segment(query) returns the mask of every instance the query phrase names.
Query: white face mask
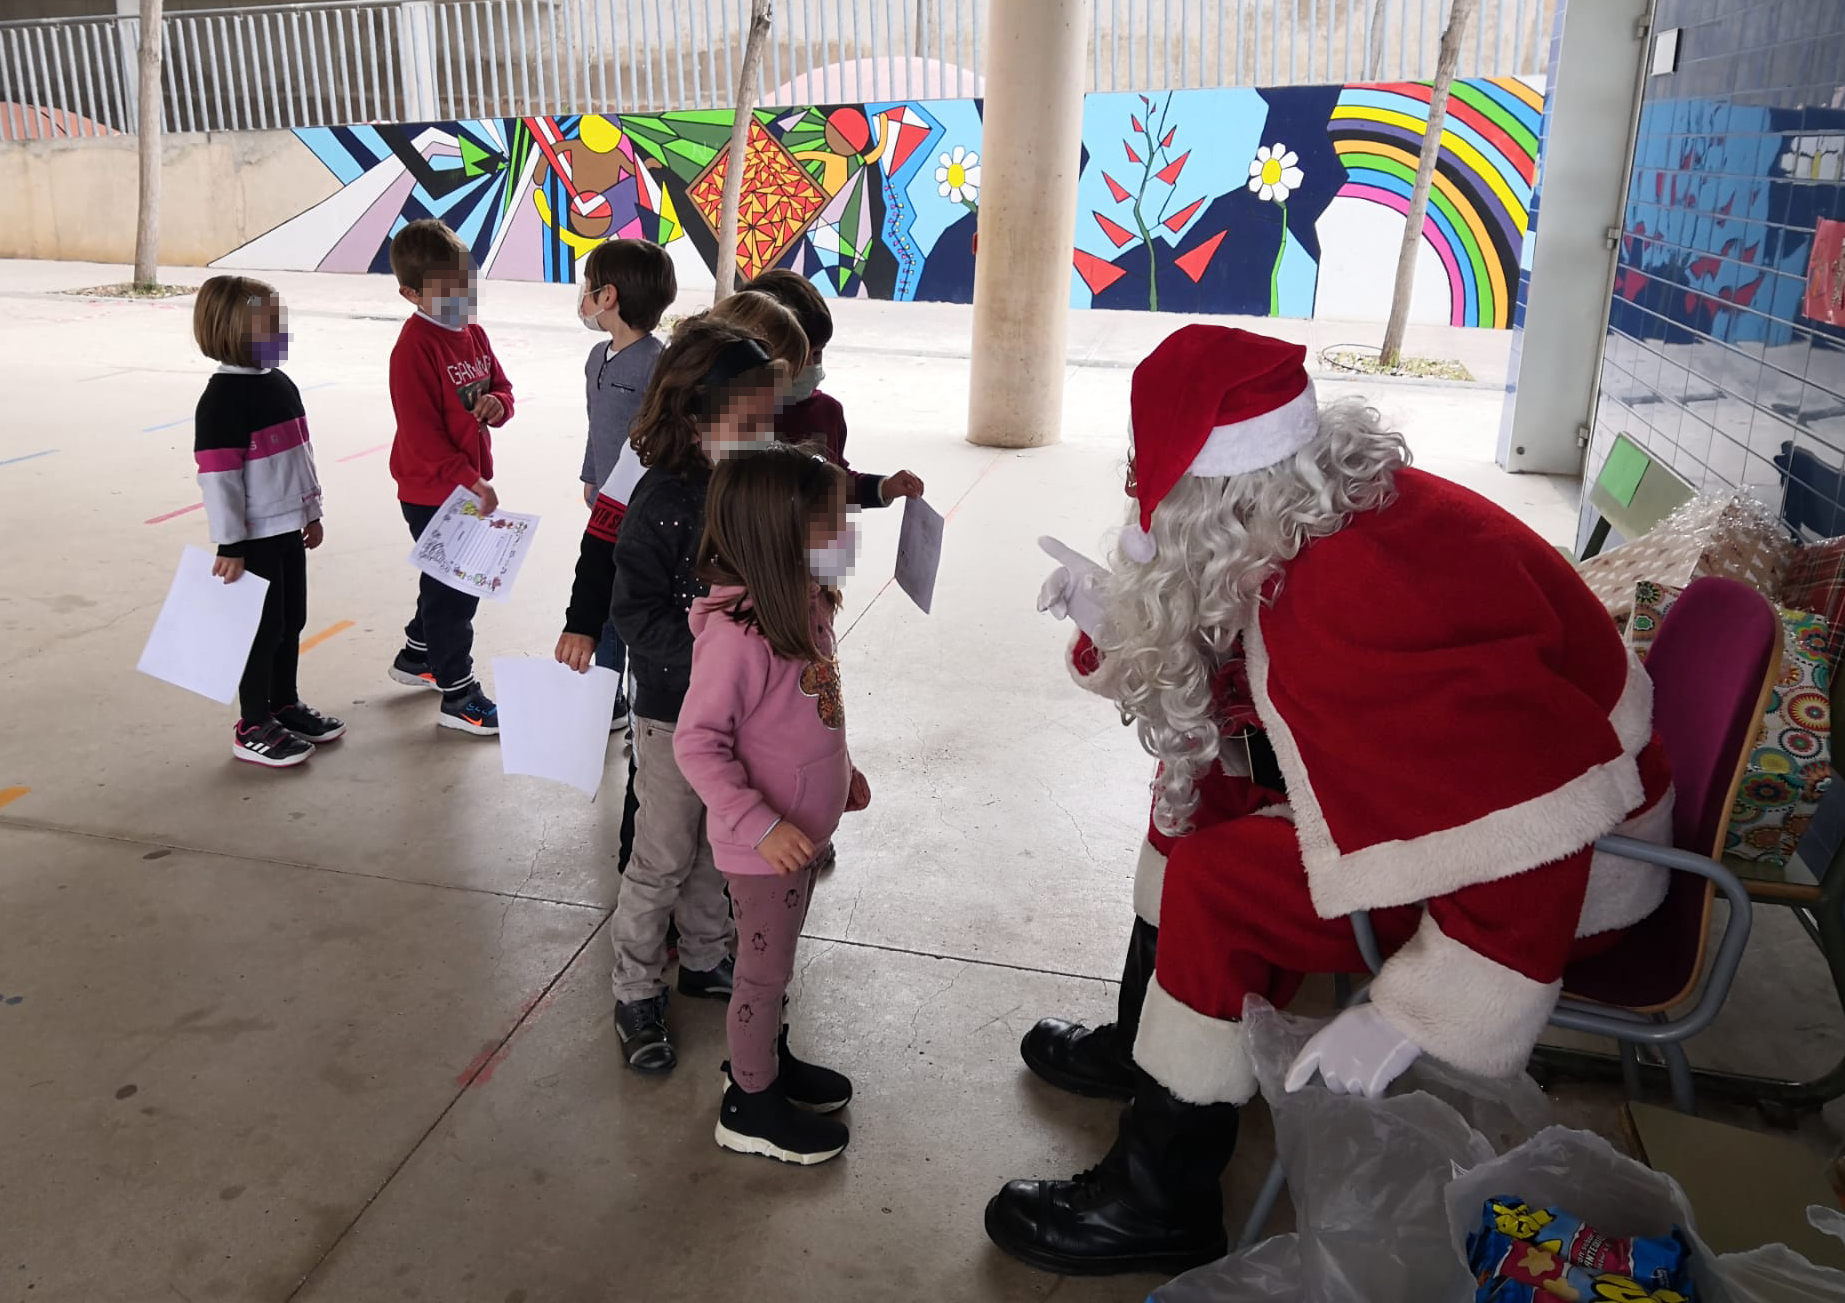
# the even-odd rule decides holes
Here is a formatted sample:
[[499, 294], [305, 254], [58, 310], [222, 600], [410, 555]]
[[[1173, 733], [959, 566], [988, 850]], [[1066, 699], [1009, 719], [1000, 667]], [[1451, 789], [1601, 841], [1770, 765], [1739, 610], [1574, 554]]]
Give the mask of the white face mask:
[[807, 552], [810, 570], [814, 578], [823, 582], [836, 584], [848, 577], [853, 569], [857, 552], [858, 536], [857, 527], [848, 522], [835, 537], [820, 547], [810, 547]]
[[803, 402], [812, 396], [818, 385], [825, 377], [824, 367], [817, 365], [810, 365], [798, 372], [791, 383], [790, 394], [790, 402]]
[[[594, 294], [588, 291], [583, 291], [579, 297], [579, 306], [578, 313], [579, 319], [585, 328], [593, 332], [603, 333], [604, 329], [599, 320], [601, 313], [593, 309]], [[583, 310], [585, 303], [591, 304], [592, 310], [587, 312]]]

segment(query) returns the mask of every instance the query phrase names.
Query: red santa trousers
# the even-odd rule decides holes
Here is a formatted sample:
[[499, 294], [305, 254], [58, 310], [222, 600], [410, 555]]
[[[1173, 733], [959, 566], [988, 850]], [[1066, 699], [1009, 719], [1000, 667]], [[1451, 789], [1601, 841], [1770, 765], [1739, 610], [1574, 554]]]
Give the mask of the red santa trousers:
[[[1365, 966], [1349, 918], [1320, 918], [1313, 905], [1295, 827], [1286, 817], [1255, 815], [1218, 822], [1178, 840], [1165, 866], [1155, 980], [1147, 995], [1134, 1057], [1162, 1085], [1191, 1102], [1246, 1102], [1257, 1090], [1253, 1062], [1246, 1050], [1240, 1019], [1247, 996], [1258, 995], [1280, 1008], [1292, 1000], [1307, 973], [1363, 973]], [[1529, 872], [1549, 876], [1558, 915], [1549, 928], [1570, 937], [1587, 887], [1592, 851], [1587, 848], [1567, 860]], [[1382, 951], [1388, 956], [1408, 943], [1424, 922], [1423, 905], [1374, 910], [1370, 916]], [[1574, 942], [1567, 958], [1585, 957], [1611, 945], [1620, 933], [1608, 932]]]

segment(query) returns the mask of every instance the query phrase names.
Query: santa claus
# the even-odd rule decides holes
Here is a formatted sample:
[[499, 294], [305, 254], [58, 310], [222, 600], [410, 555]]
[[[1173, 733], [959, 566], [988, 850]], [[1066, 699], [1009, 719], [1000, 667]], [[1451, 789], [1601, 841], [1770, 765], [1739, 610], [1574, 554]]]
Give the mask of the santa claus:
[[1595, 598], [1556, 550], [1496, 505], [1410, 465], [1404, 441], [1359, 401], [1319, 405], [1299, 346], [1223, 327], [1192, 325], [1162, 342], [1132, 376], [1131, 516], [1108, 570], [1047, 539], [1062, 564], [1046, 584], [1039, 605], [1078, 625], [1071, 666], [1082, 685], [1112, 699], [1159, 764], [1117, 1023], [1092, 1029], [1049, 1018], [1026, 1035], [1021, 1053], [1037, 1074], [1075, 1093], [1128, 1098], [1116, 1143], [1100, 1165], [1070, 1181], [1013, 1180], [987, 1205], [986, 1228], [995, 1243], [1028, 1263], [1063, 1274], [1185, 1270], [1226, 1252], [1220, 1182], [1257, 1080], [1239, 1016], [1250, 994], [1285, 1005], [1307, 973], [1363, 971], [1349, 913], [1368, 909], [1386, 959], [1367, 1004], [1343, 1011], [1304, 1050], [1287, 1083], [1378, 1094], [1421, 1053], [1492, 1076], [1521, 1070], [1555, 1002], [1566, 963], [1605, 947], [1664, 900], [1665, 870], [1595, 853], [1593, 843], [1610, 832], [1663, 843], [1670, 834], [1670, 777], [1651, 726], [1651, 686]]

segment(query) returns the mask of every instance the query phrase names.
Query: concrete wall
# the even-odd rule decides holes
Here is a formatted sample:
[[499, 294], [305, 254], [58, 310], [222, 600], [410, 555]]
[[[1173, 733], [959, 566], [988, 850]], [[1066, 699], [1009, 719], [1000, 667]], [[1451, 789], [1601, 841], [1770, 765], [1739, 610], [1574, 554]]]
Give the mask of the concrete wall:
[[[169, 137], [164, 154], [160, 258], [167, 264], [204, 265], [258, 233], [313, 207], [340, 189], [339, 183], [292, 132], [260, 132]], [[137, 143], [132, 136], [35, 140], [0, 145], [0, 257], [132, 262], [136, 223]]]

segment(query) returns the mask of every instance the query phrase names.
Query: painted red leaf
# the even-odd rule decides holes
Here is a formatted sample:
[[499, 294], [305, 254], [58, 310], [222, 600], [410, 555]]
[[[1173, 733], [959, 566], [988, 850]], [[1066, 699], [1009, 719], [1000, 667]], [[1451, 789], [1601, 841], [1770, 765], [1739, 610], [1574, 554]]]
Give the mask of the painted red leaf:
[[1130, 197], [1130, 193], [1104, 171], [1103, 178], [1116, 202], [1124, 202]]
[[1138, 238], [1134, 233], [1124, 228], [1099, 212], [1092, 214], [1105, 235], [1119, 248]]
[[1130, 162], [1138, 164], [1142, 161], [1134, 149], [1131, 143], [1125, 140], [1123, 142], [1127, 157]]
[[1160, 181], [1170, 184], [1175, 184], [1189, 158], [1190, 151], [1187, 151], [1157, 173], [1157, 177]]
[[1133, 130], [1138, 133], [1144, 132], [1145, 128], [1138, 117], [1131, 114], [1130, 118]]
[[1176, 135], [1176, 126], [1174, 126], [1167, 134], [1161, 143], [1161, 148], [1169, 148], [1171, 145]]
[[1168, 218], [1161, 224], [1177, 234], [1206, 201], [1202, 197]]

